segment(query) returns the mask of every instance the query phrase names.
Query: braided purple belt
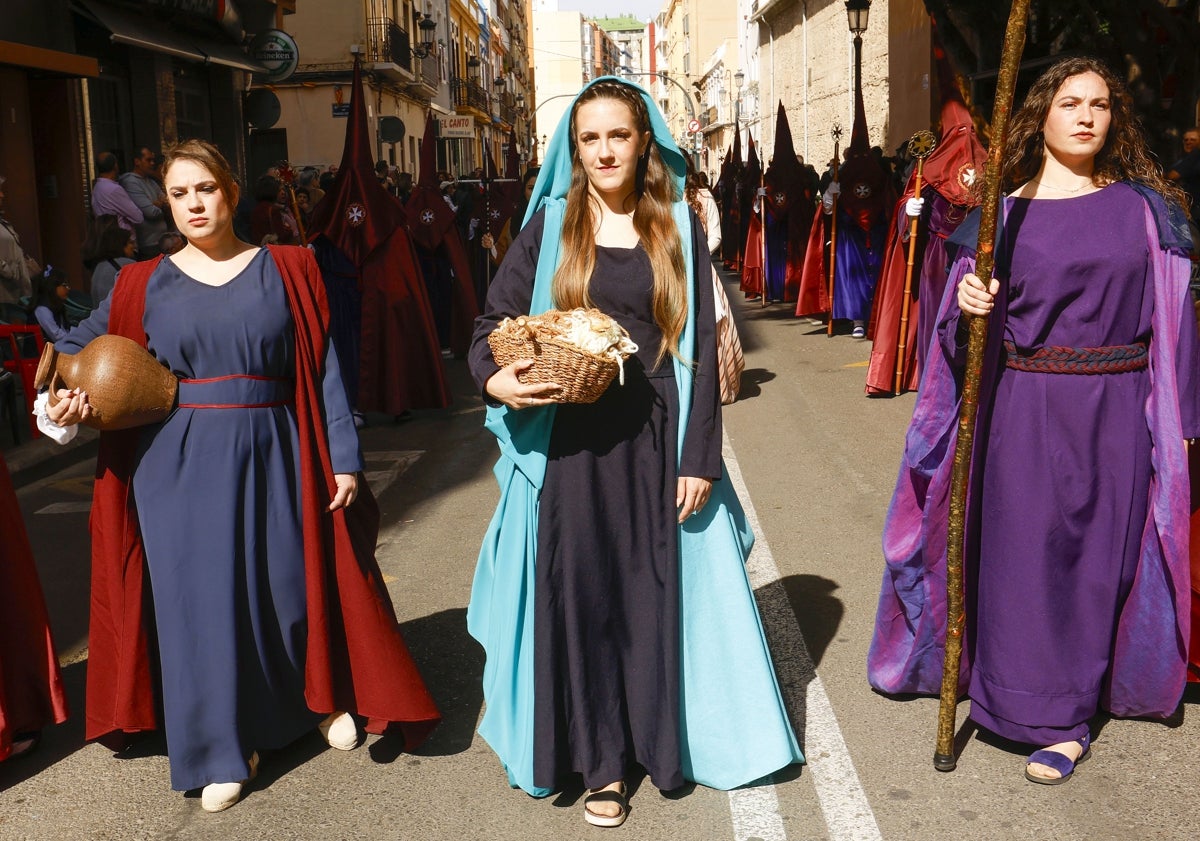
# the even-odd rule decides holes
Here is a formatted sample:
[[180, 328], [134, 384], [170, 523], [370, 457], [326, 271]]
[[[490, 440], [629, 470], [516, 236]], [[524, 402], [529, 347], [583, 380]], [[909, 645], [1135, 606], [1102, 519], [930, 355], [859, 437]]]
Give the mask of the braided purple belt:
[[1007, 353], [1006, 367], [1027, 372], [1061, 374], [1114, 374], [1142, 370], [1148, 366], [1148, 345], [1143, 342], [1128, 345], [1080, 348], [1047, 346], [1028, 354], [1019, 353], [1013, 343], [1006, 341], [1004, 345]]

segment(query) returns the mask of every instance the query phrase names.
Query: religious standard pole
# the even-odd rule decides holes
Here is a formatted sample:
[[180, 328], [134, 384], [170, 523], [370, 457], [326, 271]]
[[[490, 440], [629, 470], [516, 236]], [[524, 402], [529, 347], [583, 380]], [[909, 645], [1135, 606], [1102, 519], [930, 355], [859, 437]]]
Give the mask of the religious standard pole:
[[[839, 195], [835, 193], [832, 198], [832, 204], [830, 216], [830, 247], [828, 269], [829, 316], [827, 328], [827, 336], [833, 336], [834, 321], [835, 273], [837, 237], [837, 220]], [[840, 144], [841, 128], [835, 125], [831, 132], [835, 142], [833, 159], [832, 178], [833, 183], [837, 183], [839, 176]]]
[[[900, 328], [898, 337], [897, 358], [895, 373], [894, 393], [898, 395], [902, 391], [912, 286], [918, 231], [919, 218], [915, 217], [910, 220], [906, 271], [901, 310]], [[923, 163], [935, 148], [937, 141], [933, 133], [927, 130], [923, 130], [914, 134], [908, 143], [909, 154], [917, 160], [917, 167], [914, 184], [914, 198], [920, 198], [922, 187]]]
[[[979, 391], [988, 327], [988, 318], [963, 315], [968, 319], [969, 335], [965, 375], [959, 415], [950, 491], [946, 573], [947, 589], [947, 620], [943, 677], [941, 689], [934, 766], [939, 771], [953, 771], [957, 762], [954, 745], [959, 676], [965, 620], [963, 582], [963, 556], [967, 493]], [[1001, 164], [1004, 156], [1017, 73], [1024, 45], [1029, 0], [1013, 0], [1003, 46], [992, 120], [992, 139], [987, 158], [975, 273], [986, 286], [990, 286], [994, 265], [994, 244], [1000, 197]]]

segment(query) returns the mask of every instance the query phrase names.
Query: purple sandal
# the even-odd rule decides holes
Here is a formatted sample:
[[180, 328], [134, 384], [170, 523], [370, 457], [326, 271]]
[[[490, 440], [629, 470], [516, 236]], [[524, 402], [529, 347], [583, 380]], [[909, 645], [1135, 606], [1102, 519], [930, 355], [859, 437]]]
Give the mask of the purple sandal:
[[[1025, 778], [1034, 783], [1046, 785], [1058, 785], [1064, 783], [1072, 776], [1076, 766], [1090, 757], [1090, 732], [1075, 742], [1082, 747], [1082, 752], [1075, 762], [1059, 752], [1046, 749], [1037, 750], [1028, 757], [1025, 772]], [[1060, 777], [1048, 777], [1032, 774], [1028, 766], [1033, 763], [1042, 764], [1059, 772]]]

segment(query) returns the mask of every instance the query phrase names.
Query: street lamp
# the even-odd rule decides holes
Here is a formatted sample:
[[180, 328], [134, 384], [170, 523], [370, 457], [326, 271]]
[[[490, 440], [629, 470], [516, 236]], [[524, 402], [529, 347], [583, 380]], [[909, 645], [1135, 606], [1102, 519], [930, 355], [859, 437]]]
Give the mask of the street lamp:
[[423, 59], [430, 55], [432, 51], [437, 27], [436, 23], [428, 13], [422, 14], [414, 9], [414, 19], [420, 34], [420, 43], [412, 49], [415, 56]]
[[[669, 76], [665, 71], [649, 72], [636, 72], [626, 68], [621, 68], [621, 74], [630, 79], [635, 76], [654, 76], [677, 87], [682, 93], [690, 123], [696, 120], [695, 111], [691, 96], [686, 88], [676, 80]], [[697, 150], [693, 149], [694, 164], [699, 168], [699, 154]], [[681, 149], [685, 147], [687, 143], [680, 143]]]
[[854, 92], [856, 103], [861, 95], [861, 71], [862, 37], [868, 27], [870, 0], [846, 0], [845, 5], [847, 12], [849, 28], [854, 37], [855, 72], [854, 79]]
[[870, 0], [846, 0], [845, 5], [848, 17], [849, 30], [859, 39], [868, 27]]

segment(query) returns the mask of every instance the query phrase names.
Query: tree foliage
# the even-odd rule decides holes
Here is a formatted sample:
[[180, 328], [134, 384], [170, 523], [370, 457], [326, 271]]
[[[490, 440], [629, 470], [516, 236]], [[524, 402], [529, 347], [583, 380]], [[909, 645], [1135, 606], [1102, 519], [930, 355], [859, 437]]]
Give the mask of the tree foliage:
[[[1167, 163], [1179, 152], [1178, 138], [1182, 130], [1197, 123], [1196, 106], [1200, 91], [1200, 0], [1032, 0], [1016, 101], [1044, 68], [1058, 57], [1088, 54], [1104, 59], [1117, 73], [1124, 73], [1151, 145]], [[1011, 0], [924, 0], [955, 69], [966, 78], [976, 114], [990, 115], [996, 76]]]

